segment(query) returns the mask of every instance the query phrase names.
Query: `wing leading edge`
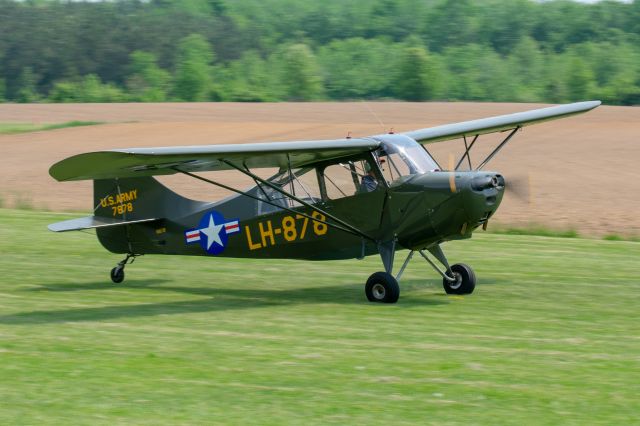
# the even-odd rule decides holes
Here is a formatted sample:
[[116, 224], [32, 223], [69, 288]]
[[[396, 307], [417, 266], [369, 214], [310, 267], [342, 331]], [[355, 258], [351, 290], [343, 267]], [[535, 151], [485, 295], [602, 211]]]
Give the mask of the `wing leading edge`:
[[50, 175], [58, 181], [118, 178], [174, 174], [177, 168], [182, 171], [194, 172], [228, 170], [232, 168], [225, 161], [241, 166], [245, 165], [250, 168], [281, 168], [290, 165], [294, 168], [320, 161], [339, 158], [373, 150], [379, 147], [380, 142], [370, 139], [342, 139], [333, 140], [298, 142], [283, 142], [225, 145], [183, 146], [152, 148], [134, 148], [86, 153], [70, 157], [55, 164], [49, 170]]
[[503, 131], [538, 123], [572, 116], [592, 110], [600, 105], [601, 101], [588, 101], [538, 109], [522, 112], [439, 126], [412, 131], [404, 133], [418, 142], [424, 144], [460, 138], [464, 136], [472, 136]]

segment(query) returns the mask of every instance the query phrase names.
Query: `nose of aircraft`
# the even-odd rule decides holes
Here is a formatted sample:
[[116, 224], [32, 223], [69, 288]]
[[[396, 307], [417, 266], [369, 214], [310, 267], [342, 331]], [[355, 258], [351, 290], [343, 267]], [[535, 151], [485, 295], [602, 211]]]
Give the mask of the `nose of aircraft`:
[[471, 178], [471, 188], [476, 191], [482, 191], [486, 189], [497, 188], [497, 189], [501, 188], [504, 189], [505, 183], [504, 179], [501, 175], [497, 174], [487, 174], [483, 173], [482, 175]]
[[463, 194], [463, 202], [464, 208], [467, 214], [467, 222], [465, 222], [470, 231], [480, 225], [484, 225], [497, 209], [502, 199], [505, 187], [505, 181], [503, 176], [497, 173], [491, 172], [471, 172], [468, 181], [468, 185], [462, 186], [461, 191]]
[[505, 180], [500, 174], [493, 172], [475, 171], [459, 172], [431, 172], [416, 176], [404, 184], [394, 188], [392, 200], [399, 207], [391, 209], [398, 236], [406, 247], [420, 246], [434, 241], [466, 238], [470, 237], [473, 230], [485, 224], [499, 207], [505, 188]]

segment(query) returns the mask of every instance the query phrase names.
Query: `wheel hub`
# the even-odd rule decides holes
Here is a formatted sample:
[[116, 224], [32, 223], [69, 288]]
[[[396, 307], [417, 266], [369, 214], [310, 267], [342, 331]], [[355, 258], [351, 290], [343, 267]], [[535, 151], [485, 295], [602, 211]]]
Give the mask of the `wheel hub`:
[[460, 273], [456, 272], [452, 272], [453, 278], [456, 280], [452, 282], [449, 282], [449, 287], [454, 290], [456, 290], [460, 288], [462, 284], [462, 276]]
[[374, 284], [374, 285], [371, 290], [373, 295], [376, 299], [380, 300], [384, 299], [386, 292], [385, 287], [381, 284]]

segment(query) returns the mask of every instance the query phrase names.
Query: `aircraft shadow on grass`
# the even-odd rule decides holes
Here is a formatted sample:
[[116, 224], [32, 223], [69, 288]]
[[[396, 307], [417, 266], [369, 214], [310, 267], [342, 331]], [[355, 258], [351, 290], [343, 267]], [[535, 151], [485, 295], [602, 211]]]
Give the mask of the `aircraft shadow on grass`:
[[[0, 316], [0, 324], [12, 325], [41, 324], [82, 321], [101, 321], [119, 318], [128, 318], [235, 310], [304, 304], [319, 304], [324, 303], [371, 306], [373, 308], [390, 308], [382, 304], [370, 305], [364, 298], [361, 284], [351, 284], [316, 287], [305, 287], [281, 290], [277, 289], [250, 289], [176, 286], [165, 285], [168, 280], [132, 280], [125, 286], [112, 286], [101, 281], [75, 284], [63, 283], [51, 283], [27, 290], [42, 292], [67, 292], [100, 290], [105, 291], [118, 291], [133, 289], [173, 292], [206, 297], [206, 299], [184, 300], [169, 302], [103, 306], [92, 308], [80, 308], [23, 312]], [[448, 304], [445, 294], [435, 294], [427, 299], [412, 297], [413, 288], [429, 288], [436, 285], [430, 281], [406, 280], [407, 293], [396, 309], [430, 305]]]

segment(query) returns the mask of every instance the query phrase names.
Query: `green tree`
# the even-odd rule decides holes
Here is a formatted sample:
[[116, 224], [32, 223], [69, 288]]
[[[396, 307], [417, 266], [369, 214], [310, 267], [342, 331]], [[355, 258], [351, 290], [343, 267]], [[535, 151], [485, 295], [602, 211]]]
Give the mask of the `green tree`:
[[47, 99], [50, 102], [58, 103], [62, 103], [81, 102], [79, 98], [79, 91], [80, 89], [79, 84], [73, 82], [67, 81], [60, 81], [55, 83], [53, 87], [49, 92]]
[[171, 76], [168, 72], [158, 67], [155, 55], [149, 52], [135, 51], [130, 56], [130, 74], [127, 80], [127, 87], [131, 96], [135, 100], [143, 102], [161, 102], [166, 100]]
[[37, 102], [40, 97], [36, 89], [37, 85], [37, 78], [30, 67], [27, 67], [23, 69], [19, 79], [18, 86], [19, 87], [16, 100], [21, 103], [28, 103]]
[[398, 79], [396, 85], [396, 94], [401, 99], [412, 101], [419, 101], [433, 99], [436, 97], [441, 84], [441, 75], [433, 60], [430, 56], [425, 48], [419, 47], [408, 47], [404, 51], [398, 67]]
[[52, 89], [49, 94], [48, 100], [52, 102], [74, 102], [97, 103], [124, 102], [128, 100], [127, 95], [119, 88], [113, 84], [109, 83], [102, 83], [99, 77], [93, 74], [89, 74], [80, 81], [76, 82], [65, 81], [57, 82]]
[[[62, 99], [123, 99], [122, 87], [132, 94], [128, 99], [141, 101], [182, 100], [276, 100], [384, 98], [397, 96], [398, 75], [406, 47], [428, 48], [427, 57], [434, 67], [430, 74], [440, 76], [441, 84], [428, 98], [562, 102], [594, 95], [613, 103], [637, 103], [640, 59], [640, 2], [602, 1], [590, 3], [564, 0], [543, 1], [523, 0], [263, 0], [134, 0], [102, 1], [0, 0], [0, 78], [6, 82], [4, 98], [14, 101], [31, 102], [40, 100], [43, 94]], [[571, 62], [574, 55], [583, 61], [582, 65]], [[171, 70], [171, 80], [163, 70]], [[572, 83], [568, 76], [578, 77]]]
[[633, 104], [638, 97], [640, 78], [640, 48], [636, 45], [628, 42], [612, 43], [608, 42], [600, 43], [589, 42], [575, 47], [572, 52], [582, 58], [594, 74], [594, 80], [591, 86], [591, 96], [599, 98], [608, 103]]
[[570, 100], [575, 101], [587, 99], [591, 95], [594, 82], [594, 74], [584, 60], [577, 56], [572, 56], [569, 62], [566, 76], [568, 93]]
[[204, 101], [210, 99], [212, 87], [212, 68], [211, 64], [214, 57], [211, 46], [203, 36], [199, 34], [192, 34], [181, 40], [178, 47], [178, 57], [174, 88], [175, 96], [179, 99], [185, 101]]
[[272, 71], [272, 64], [261, 58], [256, 51], [246, 51], [239, 60], [230, 62], [227, 66], [217, 72], [217, 80], [215, 84], [215, 91], [218, 98], [223, 101], [252, 102], [262, 102], [277, 101], [282, 99], [282, 91], [277, 76]]
[[476, 18], [478, 22], [473, 42], [489, 46], [495, 51], [502, 55], [506, 55], [517, 50], [518, 45], [522, 38], [526, 37], [530, 34], [535, 14], [536, 4], [529, 0], [483, 0], [478, 6]]
[[282, 65], [281, 76], [286, 98], [295, 101], [307, 101], [319, 99], [323, 96], [324, 89], [323, 87], [320, 68], [312, 51], [306, 44], [295, 44], [286, 47], [282, 53], [278, 55]]
[[529, 102], [539, 101], [542, 100], [545, 82], [544, 63], [545, 58], [536, 41], [529, 37], [523, 37], [516, 45], [511, 54], [503, 65], [504, 69], [514, 81], [517, 86], [514, 100]]
[[393, 86], [395, 79], [398, 48], [391, 42], [379, 39], [368, 40], [361, 38], [351, 38], [343, 40], [335, 40], [319, 49], [318, 60], [322, 67], [327, 93], [331, 99], [347, 99], [389, 97], [393, 96]]
[[566, 77], [568, 70], [568, 65], [567, 56], [550, 53], [551, 54], [546, 55], [546, 63], [544, 79], [545, 84], [543, 97], [547, 102], [559, 103], [566, 102], [570, 99], [568, 85], [568, 81]]
[[479, 25], [477, 21], [478, 12], [478, 8], [482, 5], [472, 0], [443, 0], [433, 8], [429, 16], [425, 21], [425, 28], [424, 30], [430, 50], [438, 52], [447, 47], [464, 45], [470, 43], [478, 41], [478, 31]]

